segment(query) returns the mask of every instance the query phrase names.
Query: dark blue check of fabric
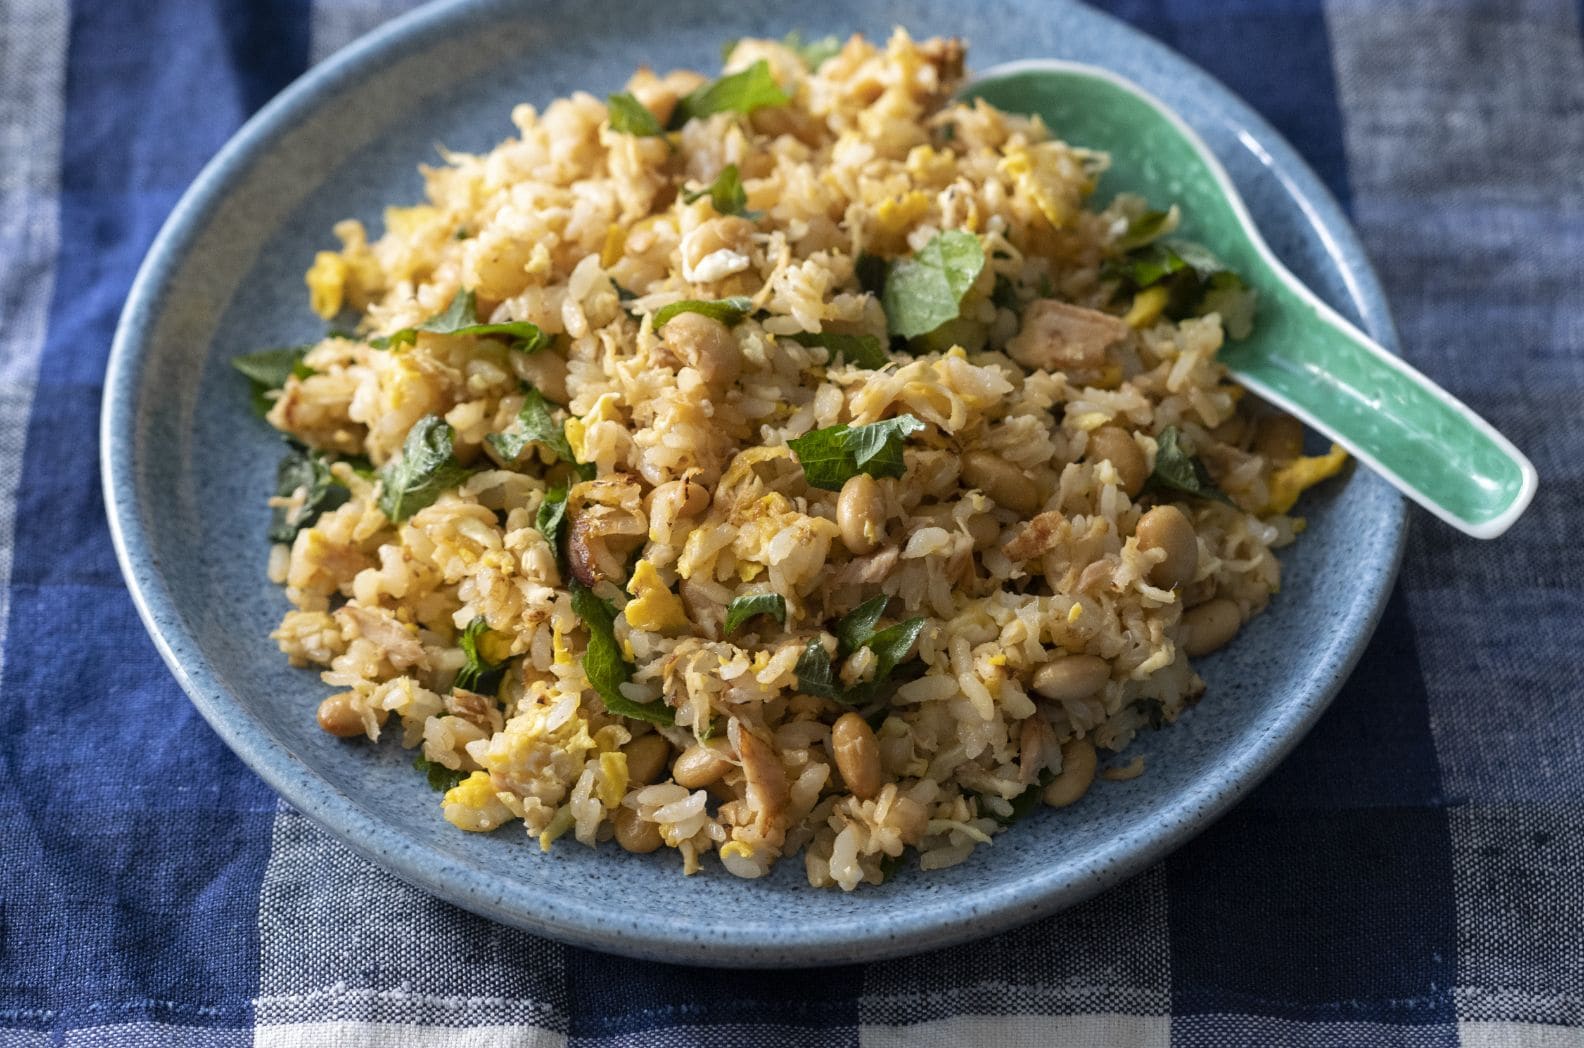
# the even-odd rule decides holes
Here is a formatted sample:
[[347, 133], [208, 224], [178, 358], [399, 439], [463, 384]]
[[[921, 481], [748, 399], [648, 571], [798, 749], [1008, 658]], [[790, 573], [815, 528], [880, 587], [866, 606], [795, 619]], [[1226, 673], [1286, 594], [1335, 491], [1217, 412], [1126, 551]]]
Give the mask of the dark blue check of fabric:
[[1408, 357], [1527, 449], [1545, 480], [1531, 512], [1500, 544], [1478, 544], [1416, 513], [1404, 573], [1365, 661], [1313, 734], [1247, 802], [1167, 861], [1077, 909], [992, 940], [894, 962], [796, 974], [702, 971], [605, 957], [501, 928], [409, 890], [347, 852], [286, 807], [213, 736], [179, 691], [138, 623], [112, 557], [96, 473], [98, 407], [110, 334], [136, 266], [179, 193], [247, 116], [316, 60], [406, 6], [390, 0], [11, 0], [0, 20], [0, 984], [0, 1045], [788, 1045], [795, 1044], [1584, 1046], [1584, 542], [1584, 61], [1578, 4], [1537, 0], [1111, 0], [1104, 6], [1209, 68], [1289, 136], [1350, 210], [1388, 286]]

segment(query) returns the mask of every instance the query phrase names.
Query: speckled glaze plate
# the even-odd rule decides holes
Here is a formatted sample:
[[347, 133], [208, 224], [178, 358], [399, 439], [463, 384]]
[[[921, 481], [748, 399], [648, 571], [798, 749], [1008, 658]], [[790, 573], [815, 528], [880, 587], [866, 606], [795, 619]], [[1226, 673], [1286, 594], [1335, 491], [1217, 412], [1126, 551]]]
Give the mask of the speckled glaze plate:
[[1212, 79], [1167, 49], [1106, 16], [1067, 2], [998, 3], [994, 18], [954, 0], [903, 0], [861, 7], [841, 0], [804, 0], [792, 15], [722, 3], [439, 2], [392, 23], [310, 72], [253, 119], [203, 172], [169, 219], [138, 276], [121, 320], [106, 381], [102, 447], [105, 494], [122, 567], [149, 630], [180, 683], [226, 742], [285, 798], [357, 850], [411, 883], [481, 914], [568, 942], [647, 958], [725, 966], [850, 962], [899, 955], [990, 934], [1073, 904], [1153, 863], [1227, 809], [1283, 757], [1334, 696], [1364, 647], [1392, 583], [1404, 538], [1405, 504], [1382, 480], [1360, 469], [1308, 499], [1309, 532], [1284, 555], [1284, 590], [1228, 650], [1202, 662], [1208, 695], [1175, 726], [1137, 741], [1149, 772], [1126, 783], [1102, 783], [1077, 807], [1037, 812], [958, 867], [926, 874], [909, 868], [885, 885], [851, 894], [809, 888], [796, 858], [762, 881], [737, 881], [715, 866], [684, 880], [674, 853], [641, 856], [565, 843], [544, 855], [522, 832], [464, 835], [441, 820], [436, 799], [400, 748], [340, 743], [317, 729], [312, 712], [325, 690], [312, 673], [289, 668], [267, 637], [287, 604], [265, 577], [267, 505], [280, 441], [250, 413], [246, 388], [227, 363], [238, 352], [318, 338], [322, 329], [306, 308], [302, 273], [336, 220], [353, 215], [376, 227], [383, 204], [420, 198], [417, 164], [434, 158], [433, 145], [483, 151], [511, 133], [508, 111], [519, 100], [542, 104], [578, 88], [601, 95], [618, 87], [637, 64], [717, 68], [720, 41], [736, 36], [862, 32], [883, 37], [897, 23], [918, 34], [968, 35], [974, 69], [1023, 58], [1067, 58], [1103, 66], [1131, 78], [1178, 110], [1226, 165], [1275, 251], [1317, 292], [1391, 348], [1396, 340], [1380, 289], [1347, 222], [1319, 181], [1267, 124]]

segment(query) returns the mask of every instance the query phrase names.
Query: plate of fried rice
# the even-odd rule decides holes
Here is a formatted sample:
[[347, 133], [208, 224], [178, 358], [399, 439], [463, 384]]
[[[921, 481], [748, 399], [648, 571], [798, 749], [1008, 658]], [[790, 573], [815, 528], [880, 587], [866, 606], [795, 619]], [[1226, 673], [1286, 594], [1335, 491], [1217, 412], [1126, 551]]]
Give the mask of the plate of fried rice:
[[1400, 556], [1405, 513], [1395, 493], [1229, 379], [1216, 351], [1259, 325], [1259, 294], [1200, 244], [1175, 200], [1109, 191], [1104, 143], [1064, 140], [1061, 127], [972, 97], [972, 70], [1024, 58], [1070, 58], [1122, 73], [1176, 107], [1225, 163], [1274, 249], [1321, 295], [1391, 346], [1390, 318], [1354, 235], [1317, 179], [1267, 125], [1201, 71], [1113, 20], [1075, 5], [1029, 5], [1020, 20], [965, 24], [952, 4], [908, 3], [873, 16], [819, 3], [799, 10], [800, 26], [703, 4], [648, 10], [441, 2], [390, 24], [313, 71], [258, 115], [199, 177], [162, 232], [127, 303], [107, 380], [103, 449], [107, 499], [124, 571], [156, 643], [208, 721], [289, 802], [398, 876], [472, 910], [562, 940], [633, 955], [716, 964], [797, 964], [887, 957], [991, 933], [1070, 905], [1145, 867], [1230, 806], [1288, 751], [1342, 685], [1378, 617]]

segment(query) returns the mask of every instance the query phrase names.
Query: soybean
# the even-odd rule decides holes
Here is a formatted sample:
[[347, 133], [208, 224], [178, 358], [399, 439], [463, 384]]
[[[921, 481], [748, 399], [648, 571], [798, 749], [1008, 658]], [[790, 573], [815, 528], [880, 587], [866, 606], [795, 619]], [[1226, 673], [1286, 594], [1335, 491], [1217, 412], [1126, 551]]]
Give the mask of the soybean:
[[655, 823], [642, 819], [636, 810], [622, 805], [613, 815], [614, 836], [618, 844], [626, 851], [639, 854], [651, 853], [661, 847], [663, 843], [659, 828]]
[[366, 729], [362, 714], [351, 704], [356, 693], [348, 691], [330, 696], [322, 701], [317, 710], [317, 720], [321, 729], [334, 736], [341, 738], [349, 738], [364, 734]]
[[836, 764], [844, 782], [851, 793], [863, 800], [871, 799], [881, 790], [882, 774], [879, 747], [875, 734], [863, 717], [852, 711], [841, 716], [832, 727], [832, 747]]
[[884, 533], [885, 504], [879, 485], [872, 476], [859, 472], [844, 483], [837, 501], [836, 514], [842, 540], [849, 551], [856, 555], [867, 554], [877, 548]]
[[1241, 615], [1239, 607], [1233, 600], [1224, 597], [1213, 599], [1189, 609], [1183, 615], [1180, 634], [1183, 650], [1191, 657], [1206, 655], [1222, 647], [1232, 639], [1241, 627]]
[[1033, 689], [1044, 698], [1060, 701], [1074, 701], [1086, 698], [1100, 690], [1110, 678], [1110, 667], [1106, 660], [1093, 655], [1082, 654], [1061, 657], [1040, 667], [1033, 677]]
[[1126, 430], [1113, 426], [1102, 426], [1089, 435], [1087, 457], [1092, 461], [1109, 460], [1117, 472], [1121, 488], [1130, 498], [1136, 496], [1143, 488], [1149, 476], [1149, 471], [1145, 456], [1132, 436]]
[[969, 484], [982, 491], [997, 504], [1022, 516], [1029, 516], [1039, 507], [1039, 494], [1033, 481], [1020, 470], [994, 453], [983, 449], [976, 449], [964, 453], [962, 460], [962, 475]]
[[629, 786], [651, 785], [658, 780], [671, 751], [669, 740], [657, 733], [652, 733], [633, 740], [622, 748], [626, 757]]
[[1193, 581], [1198, 569], [1198, 546], [1195, 530], [1185, 515], [1174, 505], [1162, 505], [1151, 509], [1140, 518], [1135, 531], [1139, 550], [1146, 551], [1160, 549], [1166, 552], [1165, 558], [1151, 567], [1147, 581], [1160, 588], [1169, 589], [1184, 586]]
[[731, 761], [713, 748], [700, 744], [695, 744], [683, 752], [677, 759], [672, 768], [672, 778], [678, 784], [690, 790], [700, 789], [711, 785], [720, 779], [731, 766]]
[[1043, 790], [1043, 801], [1051, 807], [1063, 807], [1071, 804], [1083, 797], [1094, 781], [1097, 764], [1097, 755], [1094, 745], [1086, 738], [1074, 738], [1062, 745], [1062, 767], [1060, 772]]

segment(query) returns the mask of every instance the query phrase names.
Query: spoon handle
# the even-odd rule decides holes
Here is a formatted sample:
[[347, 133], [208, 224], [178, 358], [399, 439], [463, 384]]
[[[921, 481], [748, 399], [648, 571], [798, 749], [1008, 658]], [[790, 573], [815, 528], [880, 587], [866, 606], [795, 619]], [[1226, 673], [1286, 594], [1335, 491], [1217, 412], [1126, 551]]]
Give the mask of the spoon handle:
[[1275, 280], [1261, 283], [1260, 325], [1268, 325], [1258, 352], [1229, 341], [1220, 356], [1239, 381], [1260, 396], [1290, 412], [1343, 447], [1429, 511], [1472, 537], [1493, 538], [1503, 533], [1525, 510], [1537, 487], [1537, 473], [1529, 460], [1491, 425], [1427, 377], [1387, 351], [1321, 301], [1272, 257], [1266, 256]]

